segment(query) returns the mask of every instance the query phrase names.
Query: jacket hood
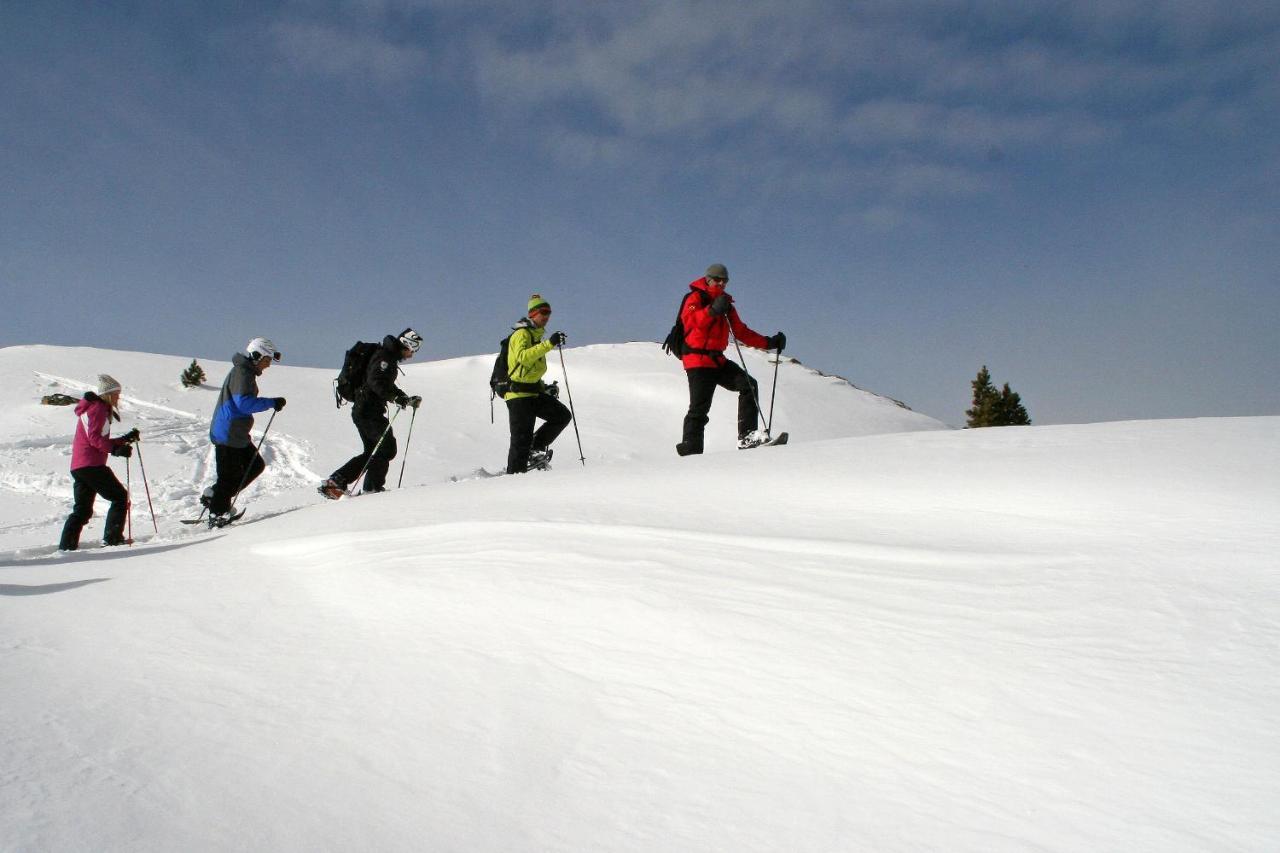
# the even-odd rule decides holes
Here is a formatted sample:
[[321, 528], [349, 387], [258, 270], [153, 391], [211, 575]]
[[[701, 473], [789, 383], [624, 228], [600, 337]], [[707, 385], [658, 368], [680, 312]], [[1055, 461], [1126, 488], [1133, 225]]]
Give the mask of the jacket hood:
[[403, 345], [397, 335], [389, 334], [384, 337], [381, 345], [392, 357], [394, 361], [399, 362], [402, 358]]
[[540, 331], [529, 318], [525, 317], [520, 319], [517, 323], [510, 327], [514, 331], [527, 328], [535, 332]]
[[245, 353], [241, 352], [236, 352], [232, 358], [232, 364], [236, 367], [243, 367], [247, 366], [251, 368], [253, 363]]
[[82, 415], [95, 405], [102, 405], [107, 407], [112, 419], [117, 421], [121, 418], [110, 405], [93, 391], [87, 391], [81, 400], [77, 402], [74, 410], [77, 417]]

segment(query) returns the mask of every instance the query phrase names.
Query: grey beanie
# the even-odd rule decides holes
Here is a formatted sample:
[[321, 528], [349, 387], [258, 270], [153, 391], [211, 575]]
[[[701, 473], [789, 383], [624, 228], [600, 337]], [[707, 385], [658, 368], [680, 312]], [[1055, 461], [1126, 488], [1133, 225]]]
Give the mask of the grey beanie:
[[718, 263], [713, 263], [706, 269], [705, 277], [710, 278], [719, 278], [727, 281], [729, 277], [727, 269], [725, 265]]
[[121, 386], [119, 382], [108, 374], [99, 374], [98, 378], [97, 393], [100, 397], [121, 390]]

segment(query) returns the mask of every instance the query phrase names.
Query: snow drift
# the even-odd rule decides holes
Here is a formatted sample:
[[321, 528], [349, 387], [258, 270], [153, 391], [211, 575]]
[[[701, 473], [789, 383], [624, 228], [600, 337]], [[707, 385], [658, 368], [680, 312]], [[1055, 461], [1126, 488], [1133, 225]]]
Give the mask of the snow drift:
[[251, 497], [244, 525], [187, 536], [165, 525], [200, 485], [189, 481], [205, 449], [183, 424], [202, 410], [173, 388], [185, 360], [111, 353], [136, 417], [165, 514], [161, 536], [132, 548], [54, 555], [33, 540], [65, 512], [55, 491], [67, 480], [54, 417], [15, 398], [15, 387], [89, 380], [103, 353], [25, 348], [0, 352], [6, 388], [2, 440], [7, 466], [0, 572], [0, 837], [13, 849], [548, 850], [1083, 850], [1273, 849], [1280, 841], [1280, 736], [1273, 715], [1279, 699], [1280, 418], [1217, 419], [955, 432], [835, 381], [783, 367], [777, 412], [796, 436], [791, 447], [732, 452], [732, 412], [721, 395], [709, 431], [726, 451], [683, 460], [671, 455], [684, 393], [678, 368], [623, 345], [569, 351], [569, 369], [589, 464], [579, 466], [567, 435], [552, 473], [448, 484], [447, 476], [500, 456], [505, 430], [487, 425], [486, 357], [410, 367], [404, 387], [432, 386], [434, 406], [418, 418], [406, 489], [334, 504], [300, 498], [352, 448], [354, 436], [322, 394], [328, 372], [267, 372], [263, 392], [289, 396], [269, 477]]

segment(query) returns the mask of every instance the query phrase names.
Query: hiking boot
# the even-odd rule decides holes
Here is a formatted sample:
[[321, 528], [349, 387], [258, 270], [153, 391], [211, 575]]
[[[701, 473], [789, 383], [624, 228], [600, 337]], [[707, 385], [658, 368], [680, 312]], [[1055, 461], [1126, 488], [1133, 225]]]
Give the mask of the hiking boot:
[[346, 494], [346, 490], [344, 486], [340, 484], [332, 478], [327, 478], [317, 489], [318, 493], [327, 499], [336, 500]]
[[682, 441], [675, 446], [676, 451], [679, 456], [697, 455], [703, 453], [703, 447]]
[[737, 449], [748, 449], [760, 446], [768, 441], [768, 436], [758, 429], [738, 438]]

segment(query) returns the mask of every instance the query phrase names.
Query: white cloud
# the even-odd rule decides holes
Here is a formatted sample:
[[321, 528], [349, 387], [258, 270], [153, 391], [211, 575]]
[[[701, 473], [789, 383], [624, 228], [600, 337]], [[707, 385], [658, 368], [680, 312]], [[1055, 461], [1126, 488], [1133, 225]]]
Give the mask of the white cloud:
[[365, 76], [381, 82], [392, 82], [410, 79], [425, 68], [427, 56], [424, 50], [410, 45], [395, 44], [379, 36], [316, 23], [281, 21], [272, 26], [270, 32], [281, 55], [296, 71], [334, 76]]

